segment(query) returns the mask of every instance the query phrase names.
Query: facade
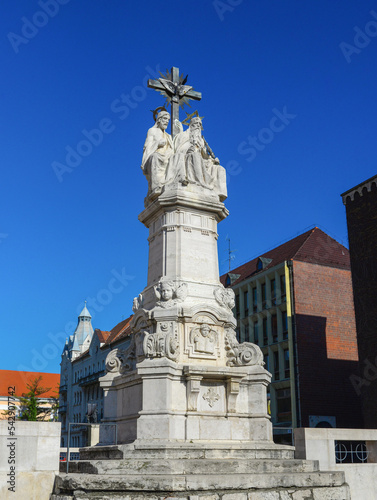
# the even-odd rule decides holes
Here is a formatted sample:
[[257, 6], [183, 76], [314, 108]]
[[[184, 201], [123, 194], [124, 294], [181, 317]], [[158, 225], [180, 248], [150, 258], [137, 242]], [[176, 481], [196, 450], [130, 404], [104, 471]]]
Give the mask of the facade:
[[[47, 392], [41, 395], [39, 399], [40, 405], [47, 408], [51, 408], [55, 403], [59, 393], [59, 389], [60, 375], [51, 373], [30, 372], [7, 370], [0, 370], [0, 420], [8, 419], [6, 412], [9, 407], [9, 403], [13, 403], [16, 407], [16, 413], [19, 417], [22, 410], [19, 402], [13, 398], [19, 397], [30, 391], [26, 386], [31, 383], [41, 376], [40, 387], [50, 388]], [[48, 413], [45, 418], [47, 420], [53, 420], [56, 415]]]
[[236, 302], [235, 311], [238, 340], [252, 342], [260, 346], [264, 354], [265, 366], [272, 374], [270, 389], [270, 411], [274, 429], [275, 441], [290, 442], [293, 427], [363, 427], [359, 399], [353, 388], [349, 377], [358, 371], [358, 354], [353, 304], [349, 251], [318, 228], [314, 228], [232, 271], [222, 277], [223, 284], [234, 289]]
[[[59, 405], [59, 414], [62, 425], [61, 440], [61, 446], [66, 447], [68, 443], [68, 431], [69, 423], [88, 423], [88, 405], [95, 405], [96, 411], [91, 418], [100, 422], [103, 417], [104, 401], [103, 391], [99, 383], [99, 378], [105, 375], [105, 363], [106, 357], [111, 350], [117, 347], [126, 347], [129, 343], [129, 318], [121, 322], [110, 331], [92, 330], [91, 317], [86, 305], [78, 317], [78, 325], [73, 335], [67, 340], [62, 353], [60, 394]], [[70, 447], [86, 446], [87, 441], [87, 428], [83, 426], [71, 426], [70, 433]]]
[[361, 395], [365, 427], [370, 428], [377, 428], [377, 344], [376, 340], [377, 326], [377, 175], [341, 194], [346, 209], [352, 276], [358, 345], [360, 364], [360, 376], [353, 376], [354, 391]]

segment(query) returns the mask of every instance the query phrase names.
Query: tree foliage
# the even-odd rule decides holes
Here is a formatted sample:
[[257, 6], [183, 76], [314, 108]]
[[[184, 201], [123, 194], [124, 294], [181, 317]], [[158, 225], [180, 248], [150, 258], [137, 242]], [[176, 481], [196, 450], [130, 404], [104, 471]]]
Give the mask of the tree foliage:
[[20, 419], [27, 421], [34, 421], [50, 419], [57, 414], [58, 401], [58, 397], [48, 399], [52, 400], [52, 405], [46, 406], [46, 404], [41, 402], [41, 396], [51, 390], [51, 387], [43, 387], [41, 384], [43, 377], [40, 375], [26, 385], [28, 392], [21, 395], [18, 399], [20, 403]]

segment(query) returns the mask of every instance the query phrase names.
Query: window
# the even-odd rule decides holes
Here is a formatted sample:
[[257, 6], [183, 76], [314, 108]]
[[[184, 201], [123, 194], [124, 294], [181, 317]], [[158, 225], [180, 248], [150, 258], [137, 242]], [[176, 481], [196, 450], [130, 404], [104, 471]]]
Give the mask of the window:
[[249, 342], [250, 340], [249, 327], [250, 326], [246, 325], [244, 327], [244, 340], [245, 342]]
[[291, 400], [290, 389], [280, 389], [276, 391], [277, 415], [277, 423], [281, 423], [285, 422], [290, 424], [292, 420], [291, 404]]
[[272, 341], [273, 343], [277, 343], [278, 341], [278, 334], [277, 319], [277, 315], [275, 314], [271, 316], [271, 327]]
[[265, 309], [266, 307], [266, 285], [264, 282], [261, 286], [262, 305], [262, 309]]
[[236, 295], [235, 296], [235, 305], [236, 313], [236, 317], [239, 318], [240, 314], [240, 307], [239, 294], [238, 294]]
[[264, 356], [264, 360], [265, 364], [264, 368], [268, 371], [270, 370], [269, 355], [267, 352]]
[[268, 343], [267, 323], [267, 318], [263, 318], [263, 345], [267, 345]]
[[279, 357], [279, 353], [278, 351], [274, 351], [273, 353], [274, 367], [274, 379], [277, 380], [275, 381], [280, 380], [280, 376]]
[[286, 290], [285, 275], [281, 275], [280, 278], [280, 288], [281, 298], [281, 302], [285, 302], [286, 298]]
[[257, 301], [257, 289], [256, 287], [252, 289], [252, 293], [253, 309], [253, 313], [257, 312], [257, 306], [258, 308]]
[[236, 337], [239, 342], [240, 342], [240, 329], [238, 326], [236, 329]]
[[249, 313], [249, 302], [248, 291], [244, 291], [244, 313], [245, 317], [247, 317]]
[[258, 345], [259, 343], [259, 334], [258, 325], [258, 321], [256, 321], [253, 326], [254, 334], [254, 343]]
[[287, 313], [288, 312], [284, 311], [282, 313], [282, 322], [283, 338], [284, 340], [288, 339], [288, 320]]
[[274, 278], [270, 283], [271, 299], [271, 303], [272, 305], [276, 305], [276, 282]]
[[290, 376], [290, 366], [289, 349], [284, 349], [284, 374], [285, 378], [289, 378]]

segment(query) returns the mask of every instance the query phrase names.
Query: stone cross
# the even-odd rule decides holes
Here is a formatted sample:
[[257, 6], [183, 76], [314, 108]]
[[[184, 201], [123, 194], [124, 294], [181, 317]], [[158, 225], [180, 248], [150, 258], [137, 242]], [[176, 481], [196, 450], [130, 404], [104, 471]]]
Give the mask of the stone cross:
[[171, 73], [167, 72], [167, 78], [162, 77], [156, 80], [148, 79], [148, 87], [156, 90], [167, 97], [169, 103], [171, 101], [171, 134], [174, 138], [174, 124], [176, 119], [179, 120], [179, 107], [188, 104], [189, 99], [201, 100], [202, 94], [193, 90], [193, 86], [185, 85], [187, 77], [183, 80], [179, 75], [179, 68], [173, 67], [171, 69]]

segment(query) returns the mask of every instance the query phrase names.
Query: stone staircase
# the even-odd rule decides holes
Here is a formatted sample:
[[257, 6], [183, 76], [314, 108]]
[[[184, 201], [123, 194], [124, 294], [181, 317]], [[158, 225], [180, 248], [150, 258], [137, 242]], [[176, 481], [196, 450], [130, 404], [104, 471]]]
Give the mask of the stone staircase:
[[176, 498], [192, 500], [350, 500], [350, 493], [342, 472], [329, 472], [319, 471], [318, 462], [294, 459], [294, 447], [262, 443], [235, 444], [231, 443], [200, 445], [183, 443], [156, 445], [138, 443], [130, 445], [108, 446], [87, 448], [80, 451], [81, 460], [70, 463], [69, 474], [62, 472], [56, 479], [54, 491], [50, 500], [87, 499], [104, 499], [131, 500]]

